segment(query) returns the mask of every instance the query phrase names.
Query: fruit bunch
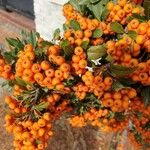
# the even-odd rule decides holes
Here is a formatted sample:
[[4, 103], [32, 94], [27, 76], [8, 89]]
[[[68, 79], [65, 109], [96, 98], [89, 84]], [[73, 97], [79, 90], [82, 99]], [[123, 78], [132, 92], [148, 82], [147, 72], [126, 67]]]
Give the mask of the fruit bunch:
[[[71, 0], [63, 6], [63, 11], [66, 21], [63, 25], [63, 37], [60, 33], [60, 29], [55, 30], [52, 41], [47, 41], [41, 38], [38, 33], [28, 33], [22, 32], [23, 40], [10, 38], [7, 41], [11, 47], [10, 51], [2, 52], [0, 58], [0, 76], [6, 79], [3, 86], [7, 85], [11, 91], [11, 95], [5, 98], [9, 111], [5, 118], [7, 131], [14, 135], [14, 146], [16, 150], [43, 150], [48, 146], [47, 141], [53, 134], [52, 122], [59, 118], [64, 112], [69, 114], [68, 120], [73, 127], [82, 127], [87, 125], [91, 125], [103, 131], [111, 132], [111, 131], [120, 133], [127, 129], [130, 140], [139, 148], [144, 147], [149, 148], [150, 111], [149, 107], [150, 101], [150, 61], [149, 30], [150, 22], [144, 14], [144, 9], [135, 3], [124, 0], [118, 0], [117, 2], [101, 0], [93, 1], [75, 0]], [[117, 149], [121, 149], [123, 145], [118, 145]]]

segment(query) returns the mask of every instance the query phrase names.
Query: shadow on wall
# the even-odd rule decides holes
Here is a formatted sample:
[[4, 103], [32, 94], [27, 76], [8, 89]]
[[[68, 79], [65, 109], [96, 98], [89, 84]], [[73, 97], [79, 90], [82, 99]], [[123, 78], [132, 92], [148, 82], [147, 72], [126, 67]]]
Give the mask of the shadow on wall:
[[0, 6], [1, 6], [8, 10], [12, 10], [12, 11], [14, 10], [18, 12], [22, 13], [27, 16], [33, 19], [34, 19], [34, 13], [33, 0], [0, 0]]

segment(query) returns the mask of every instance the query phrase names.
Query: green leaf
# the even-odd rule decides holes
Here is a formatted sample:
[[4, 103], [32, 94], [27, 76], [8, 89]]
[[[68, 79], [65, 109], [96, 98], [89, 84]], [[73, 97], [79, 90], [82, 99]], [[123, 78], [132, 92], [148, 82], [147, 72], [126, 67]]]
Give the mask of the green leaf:
[[122, 25], [117, 22], [112, 22], [110, 25], [111, 28], [113, 32], [120, 33], [118, 34], [124, 33], [124, 30]]
[[129, 31], [127, 34], [128, 36], [134, 40], [136, 39], [137, 33], [134, 31]]
[[80, 0], [79, 3], [79, 5], [86, 5], [90, 3], [90, 0]]
[[63, 50], [65, 55], [67, 56], [71, 56], [73, 52], [73, 49], [70, 44], [68, 40], [64, 40], [62, 41], [61, 41], [60, 45]]
[[6, 40], [10, 46], [11, 46], [19, 50], [23, 49], [24, 45], [23, 44], [18, 38], [16, 39], [10, 38], [6, 38]]
[[120, 82], [116, 80], [114, 80], [112, 86], [112, 90], [114, 91], [118, 91], [125, 88], [130, 88], [124, 85]]
[[143, 5], [145, 12], [144, 10], [146, 18], [148, 21], [150, 18], [150, 1], [146, 0], [144, 0]]
[[22, 78], [16, 77], [15, 80], [17, 85], [19, 85], [25, 87], [28, 85], [32, 86], [32, 84], [21, 79]]
[[121, 77], [126, 76], [132, 73], [137, 69], [135, 68], [131, 68], [120, 65], [111, 64], [109, 67], [109, 69], [111, 73], [114, 77]]
[[145, 86], [147, 87], [143, 87], [141, 90], [141, 95], [143, 98], [143, 99], [145, 106], [148, 106], [150, 103], [150, 86]]
[[70, 0], [69, 2], [75, 9], [76, 10], [81, 13], [81, 8], [79, 4], [78, 0]]
[[92, 37], [94, 38], [98, 38], [102, 36], [103, 34], [103, 33], [102, 29], [97, 29], [95, 30], [94, 31]]
[[81, 29], [80, 26], [80, 25], [77, 21], [73, 19], [73, 20], [70, 21], [70, 24], [71, 28], [72, 28], [76, 31]]
[[96, 3], [100, 1], [101, 0], [90, 0], [91, 3]]
[[106, 8], [104, 8], [103, 12], [102, 10], [101, 18], [102, 22], [103, 20], [104, 22], [109, 14], [109, 10]]
[[88, 59], [91, 60], [97, 60], [97, 59], [102, 57], [106, 55], [106, 49], [104, 45], [99, 45], [97, 46], [91, 46], [87, 51]]
[[113, 62], [113, 59], [111, 55], [109, 53], [105, 59], [109, 62]]
[[14, 61], [15, 61], [17, 57], [17, 53], [15, 49], [13, 50], [12, 50], [8, 52], [4, 52], [3, 55], [4, 58], [7, 63], [10, 64], [14, 63]]
[[49, 104], [48, 102], [41, 102], [41, 103], [33, 107], [33, 109], [35, 109], [39, 111], [42, 111], [48, 108]]
[[101, 16], [103, 9], [103, 7], [100, 1], [99, 3], [95, 5], [93, 4], [91, 4], [87, 5], [87, 6], [93, 14], [97, 20], [98, 19], [100, 22], [101, 20]]
[[53, 38], [54, 40], [58, 40], [60, 37], [60, 29], [58, 28], [54, 31]]
[[37, 46], [37, 37], [36, 32], [31, 31], [30, 34], [29, 41], [35, 49]]
[[63, 30], [65, 31], [69, 29], [69, 26], [67, 24], [63, 24]]
[[51, 42], [47, 41], [42, 41], [41, 44], [42, 44], [42, 48], [47, 47], [45, 46], [50, 46], [55, 45]]
[[128, 17], [128, 19], [126, 20], [130, 21], [134, 19], [137, 19], [141, 22], [145, 22], [146, 20], [146, 18], [145, 17], [140, 15], [140, 14], [133, 13], [132, 16]]
[[118, 79], [117, 79], [120, 83], [127, 87], [131, 86], [137, 83], [138, 82], [136, 82], [129, 78], [120, 78]]
[[124, 113], [120, 112], [115, 112], [115, 117], [117, 121], [122, 121], [126, 118], [125, 117]]
[[89, 42], [90, 41], [84, 41], [81, 43], [81, 47], [85, 50], [88, 48]]

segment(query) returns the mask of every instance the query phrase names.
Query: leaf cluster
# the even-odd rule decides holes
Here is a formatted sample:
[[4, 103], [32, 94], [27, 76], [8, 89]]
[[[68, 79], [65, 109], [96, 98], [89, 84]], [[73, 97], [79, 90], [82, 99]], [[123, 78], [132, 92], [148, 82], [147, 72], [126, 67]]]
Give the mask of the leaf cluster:
[[101, 103], [100, 102], [94, 94], [90, 93], [89, 92], [83, 100], [79, 100], [74, 93], [71, 93], [69, 97], [69, 100], [71, 105], [74, 109], [75, 113], [79, 114], [83, 114], [89, 110], [93, 108], [99, 109], [101, 107]]
[[99, 21], [103, 21], [105, 20], [109, 13], [109, 12], [106, 7], [106, 6], [109, 1], [107, 0], [80, 0], [80, 2], [79, 2], [76, 0], [70, 0], [69, 3], [79, 12], [83, 15], [84, 15], [90, 18], [95, 18], [99, 20]]

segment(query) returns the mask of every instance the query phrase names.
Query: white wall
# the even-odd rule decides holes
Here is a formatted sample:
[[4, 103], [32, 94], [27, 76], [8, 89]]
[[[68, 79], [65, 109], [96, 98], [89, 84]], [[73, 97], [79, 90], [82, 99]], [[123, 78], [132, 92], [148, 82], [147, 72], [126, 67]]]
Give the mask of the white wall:
[[69, 0], [34, 0], [34, 7], [35, 19], [36, 29], [41, 35], [43, 37], [46, 39], [51, 39], [53, 31], [57, 28], [62, 28], [62, 24], [63, 24], [65, 20], [63, 16], [62, 9], [62, 5], [68, 1]]

